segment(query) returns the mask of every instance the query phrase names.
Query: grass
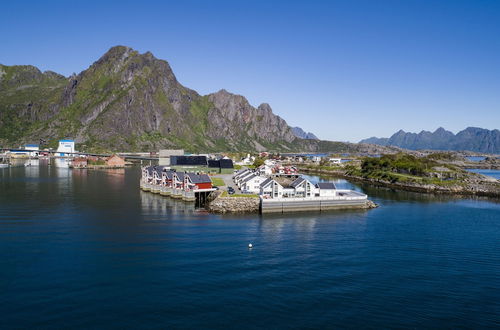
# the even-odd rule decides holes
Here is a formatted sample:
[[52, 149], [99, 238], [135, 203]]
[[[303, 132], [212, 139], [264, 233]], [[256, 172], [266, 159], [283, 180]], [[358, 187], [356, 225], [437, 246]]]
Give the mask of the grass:
[[216, 177], [212, 177], [211, 180], [213, 185], [216, 186], [225, 186], [225, 183], [223, 179], [221, 178]]
[[260, 197], [256, 194], [237, 194], [229, 195], [227, 191], [223, 191], [221, 195], [221, 197], [228, 197], [241, 198], [245, 197], [252, 198], [256, 198]]

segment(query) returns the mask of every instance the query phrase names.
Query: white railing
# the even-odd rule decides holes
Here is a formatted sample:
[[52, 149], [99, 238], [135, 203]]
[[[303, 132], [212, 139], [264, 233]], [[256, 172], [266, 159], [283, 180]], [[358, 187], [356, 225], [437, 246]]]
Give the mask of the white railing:
[[[323, 196], [301, 197], [285, 197], [277, 198], [267, 197], [260, 195], [260, 199], [265, 202], [269, 202], [304, 201], [339, 201], [360, 200], [364, 200], [369, 197], [365, 194], [350, 190], [337, 190], [337, 192], [349, 193], [351, 196]], [[353, 197], [352, 195], [357, 195]]]

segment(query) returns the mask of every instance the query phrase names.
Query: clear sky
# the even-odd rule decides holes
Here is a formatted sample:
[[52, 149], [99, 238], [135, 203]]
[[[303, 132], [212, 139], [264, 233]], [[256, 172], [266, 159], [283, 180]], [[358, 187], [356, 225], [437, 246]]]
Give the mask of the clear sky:
[[455, 132], [469, 126], [500, 129], [500, 1], [414, 1], [410, 0], [388, 1], [205, 1], [2, 1], [0, 13], [0, 64], [30, 64], [67, 75], [84, 70], [113, 45], [127, 45], [141, 52], [151, 51], [156, 57], [169, 61], [179, 81], [203, 95], [224, 88], [232, 92], [246, 96], [254, 106], [266, 102], [292, 126], [300, 126], [323, 139], [353, 141], [372, 136], [388, 136], [400, 129], [408, 131], [434, 130], [440, 126]]

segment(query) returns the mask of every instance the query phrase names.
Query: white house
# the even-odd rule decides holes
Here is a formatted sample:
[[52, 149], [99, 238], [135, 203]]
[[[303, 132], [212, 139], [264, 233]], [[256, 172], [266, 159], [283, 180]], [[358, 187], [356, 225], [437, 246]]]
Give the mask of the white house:
[[316, 196], [323, 197], [334, 197], [336, 196], [336, 192], [337, 190], [335, 184], [331, 182], [320, 182], [316, 184]]
[[266, 164], [262, 164], [257, 170], [258, 174], [264, 176], [268, 176], [273, 174], [272, 167]]
[[341, 158], [331, 158], [329, 159], [330, 163], [335, 164], [340, 164], [341, 162]]
[[276, 165], [276, 161], [272, 159], [265, 159], [264, 162], [264, 164], [270, 167], [274, 167]]
[[309, 181], [302, 177], [300, 177], [296, 179], [296, 180], [292, 182], [290, 186], [295, 189], [294, 190], [294, 197], [300, 197], [302, 198], [307, 197], [311, 197], [315, 196], [316, 191], [316, 187]]
[[235, 183], [241, 188], [241, 183], [246, 179], [254, 175], [256, 175], [251, 171], [249, 171], [247, 172], [235, 179]]
[[72, 140], [67, 140], [60, 140], [56, 155], [61, 157], [68, 156], [73, 156], [70, 154], [68, 155], [68, 153], [73, 153], [75, 152], [75, 142]]
[[242, 176], [251, 171], [248, 169], [243, 169], [239, 170], [233, 177], [233, 179], [236, 183], [237, 179], [238, 179]]
[[254, 163], [255, 159], [255, 157], [254, 156], [250, 156], [250, 154], [247, 154], [247, 156], [239, 162], [234, 163], [238, 165], [250, 165]]
[[283, 197], [283, 190], [284, 190], [283, 186], [276, 181], [270, 178], [269, 178], [260, 184], [260, 195], [264, 197], [265, 198], [279, 198]]
[[242, 181], [240, 188], [243, 192], [252, 193], [256, 194], [260, 193], [260, 185], [268, 178], [254, 174], [253, 175], [248, 177]]

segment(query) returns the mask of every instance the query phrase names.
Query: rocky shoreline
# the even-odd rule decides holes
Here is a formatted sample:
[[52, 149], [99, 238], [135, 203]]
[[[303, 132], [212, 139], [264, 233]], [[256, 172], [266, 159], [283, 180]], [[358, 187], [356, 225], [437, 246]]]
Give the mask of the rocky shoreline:
[[494, 181], [480, 180], [470, 180], [464, 181], [462, 185], [457, 184], [455, 185], [443, 186], [432, 184], [407, 183], [393, 182], [377, 179], [372, 179], [356, 176], [346, 174], [344, 170], [330, 170], [307, 168], [299, 168], [302, 172], [310, 173], [332, 175], [360, 182], [367, 183], [378, 186], [382, 186], [401, 190], [425, 193], [452, 194], [457, 195], [470, 195], [500, 198], [500, 184]]
[[257, 197], [221, 197], [221, 191], [216, 191], [209, 198], [207, 207], [208, 211], [215, 213], [258, 213], [260, 209], [260, 199]]

